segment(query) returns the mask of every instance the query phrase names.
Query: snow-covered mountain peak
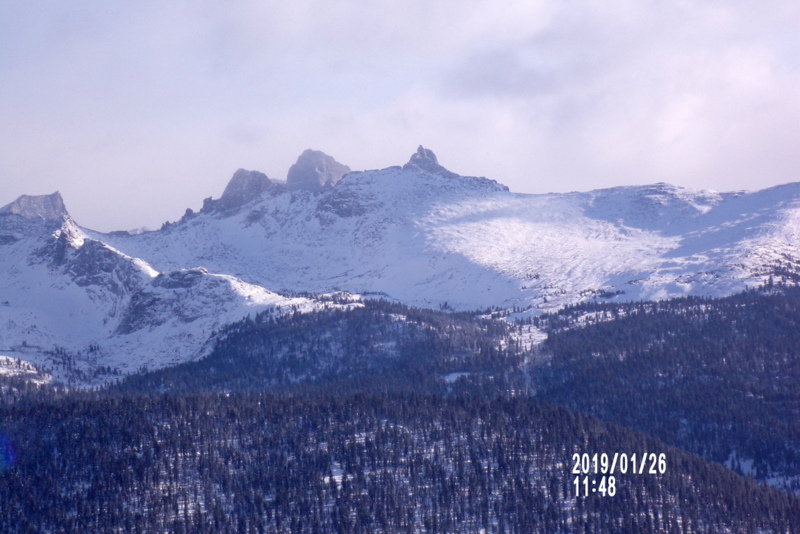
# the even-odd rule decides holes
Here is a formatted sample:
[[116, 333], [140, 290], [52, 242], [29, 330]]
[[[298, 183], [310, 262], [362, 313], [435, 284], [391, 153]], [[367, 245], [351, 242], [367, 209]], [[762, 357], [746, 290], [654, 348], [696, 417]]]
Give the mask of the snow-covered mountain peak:
[[[159, 272], [143, 259], [129, 255], [105, 241], [104, 235], [79, 227], [68, 215], [60, 220], [47, 220], [41, 217], [29, 219], [15, 212], [0, 216], [0, 316], [0, 353], [25, 360], [53, 379], [83, 385], [103, 383], [113, 379], [116, 373], [130, 373], [142, 366], [156, 368], [198, 357], [210, 350], [212, 332], [251, 313], [271, 309], [278, 313], [310, 311], [324, 305], [311, 299], [285, 297], [227, 274], [214, 274], [201, 267], [189, 267]], [[203, 217], [197, 217], [222, 223], [235, 217]]]
[[432, 204], [462, 200], [477, 194], [482, 195], [488, 193], [505, 193], [509, 191], [508, 187], [493, 180], [483, 177], [463, 176], [453, 172], [440, 165], [435, 154], [429, 149], [420, 146], [405, 165], [365, 171], [355, 171], [348, 173], [333, 192], [331, 196], [352, 198], [357, 197], [397, 210], [423, 211]]
[[58, 220], [69, 216], [60, 193], [57, 191], [49, 195], [39, 195], [35, 196], [27, 195], [23, 195], [0, 209], [0, 214], [12, 214], [21, 216], [28, 219]]
[[287, 180], [287, 186], [292, 189], [297, 189], [317, 191], [323, 188], [336, 185], [346, 173], [350, 172], [350, 168], [321, 151], [306, 149], [288, 171]]
[[[447, 169], [438, 162], [438, 158], [433, 151], [420, 145], [417, 150], [410, 158], [408, 162], [401, 167], [391, 167], [378, 172], [391, 172], [399, 169], [404, 175], [404, 179], [408, 180], [410, 176], [416, 175], [420, 177], [412, 182], [435, 187], [435, 189], [443, 188], [448, 191], [463, 189], [465, 192], [474, 189], [494, 191], [509, 191], [508, 187], [488, 178], [469, 176], [462, 176]], [[431, 181], [425, 177], [435, 177], [440, 179]]]
[[410, 158], [408, 162], [403, 167], [404, 170], [419, 170], [430, 173], [448, 177], [458, 177], [459, 175], [448, 170], [440, 164], [434, 152], [420, 145], [417, 150]]

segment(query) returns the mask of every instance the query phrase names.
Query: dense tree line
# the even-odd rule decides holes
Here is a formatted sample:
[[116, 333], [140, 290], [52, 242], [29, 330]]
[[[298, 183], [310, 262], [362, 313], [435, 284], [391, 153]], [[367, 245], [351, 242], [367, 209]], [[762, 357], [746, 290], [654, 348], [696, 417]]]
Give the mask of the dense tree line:
[[[800, 523], [800, 501], [789, 494], [759, 486], [750, 480], [635, 432], [522, 398], [486, 400], [460, 396], [389, 395], [319, 396], [306, 397], [287, 394], [237, 394], [118, 396], [73, 393], [54, 401], [14, 403], [0, 408], [0, 433], [15, 449], [15, 461], [0, 474], [0, 532], [170, 532], [174, 533], [323, 532], [462, 532], [483, 530], [499, 532], [786, 532]], [[619, 476], [616, 497], [575, 497], [572, 492], [571, 456], [574, 451], [665, 451], [670, 462], [664, 476]]]
[[689, 298], [658, 302], [577, 306], [538, 320], [552, 331], [542, 349], [550, 362], [535, 371], [538, 396], [601, 418], [651, 433], [665, 441], [761, 479], [800, 491], [800, 306], [800, 289], [768, 287], [721, 299]]

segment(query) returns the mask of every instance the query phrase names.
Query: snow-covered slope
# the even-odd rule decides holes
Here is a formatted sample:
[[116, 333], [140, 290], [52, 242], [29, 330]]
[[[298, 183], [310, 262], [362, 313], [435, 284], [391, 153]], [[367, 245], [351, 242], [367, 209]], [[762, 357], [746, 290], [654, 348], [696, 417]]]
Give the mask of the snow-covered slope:
[[582, 193], [536, 195], [516, 194], [491, 179], [459, 176], [441, 167], [432, 152], [421, 147], [405, 166], [373, 171], [347, 173], [336, 185], [313, 193], [277, 186], [265, 191], [253, 191], [252, 200], [235, 211], [193, 214], [159, 231], [135, 235], [97, 235], [130, 255], [145, 258], [159, 271], [201, 265], [275, 290], [320, 292], [340, 290], [364, 294], [378, 293], [417, 306], [480, 309], [492, 306], [548, 309], [591, 298], [646, 299], [692, 294], [725, 295], [762, 281], [800, 259], [796, 236], [800, 225], [800, 183], [752, 193], [720, 193], [690, 190], [664, 184], [606, 189]]
[[[270, 308], [278, 310], [312, 310], [320, 305], [306, 298], [287, 298], [224, 274], [213, 274], [201, 268], [178, 270], [160, 273], [143, 260], [131, 257], [101, 241], [91, 238], [70, 219], [58, 195], [59, 210], [40, 210], [42, 205], [52, 206], [52, 200], [29, 197], [24, 204], [28, 209], [7, 210], [0, 215], [0, 326], [0, 354], [5, 362], [14, 357], [28, 362], [58, 380], [85, 385], [102, 382], [143, 367], [156, 368], [198, 357], [207, 350], [211, 333], [222, 325], [238, 320], [248, 314]], [[4, 374], [9, 376], [16, 367], [23, 374], [31, 372], [27, 366], [6, 365]]]

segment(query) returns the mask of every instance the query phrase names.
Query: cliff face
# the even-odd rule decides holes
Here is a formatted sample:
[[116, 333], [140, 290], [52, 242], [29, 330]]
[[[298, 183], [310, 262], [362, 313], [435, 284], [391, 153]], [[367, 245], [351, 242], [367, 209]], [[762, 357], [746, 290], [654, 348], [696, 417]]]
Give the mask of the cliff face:
[[69, 216], [59, 191], [48, 195], [41, 195], [37, 196], [23, 195], [4, 207], [0, 208], [0, 214], [5, 213], [18, 215], [30, 219], [34, 219], [39, 218], [47, 220], [57, 220]]

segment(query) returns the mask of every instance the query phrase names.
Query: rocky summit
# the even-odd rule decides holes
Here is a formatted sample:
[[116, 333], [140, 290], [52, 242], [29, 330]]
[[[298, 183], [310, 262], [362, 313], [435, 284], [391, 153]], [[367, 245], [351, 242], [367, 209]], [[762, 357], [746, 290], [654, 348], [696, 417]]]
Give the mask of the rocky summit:
[[220, 200], [221, 204], [227, 208], [234, 208], [245, 204], [256, 198], [264, 192], [271, 188], [273, 184], [265, 174], [257, 171], [239, 169], [234, 174], [225, 189]]
[[[204, 200], [202, 212], [229, 211], [235, 210], [259, 198], [262, 194], [276, 186], [264, 173], [257, 171], [238, 169], [228, 183], [221, 197], [215, 200], [210, 198]], [[191, 214], [191, 210], [187, 210], [187, 215]]]
[[440, 165], [434, 152], [420, 145], [417, 150], [403, 167], [404, 170], [417, 170], [449, 177], [455, 177], [459, 176]]
[[352, 170], [347, 166], [338, 162], [332, 157], [320, 151], [307, 149], [298, 158], [297, 162], [289, 169], [287, 177], [287, 186], [292, 189], [315, 191], [336, 185], [346, 173]]
[[49, 195], [40, 195], [36, 196], [22, 195], [14, 201], [0, 209], [0, 214], [12, 214], [31, 219], [58, 220], [69, 215], [67, 211], [62, 198], [58, 191]]

